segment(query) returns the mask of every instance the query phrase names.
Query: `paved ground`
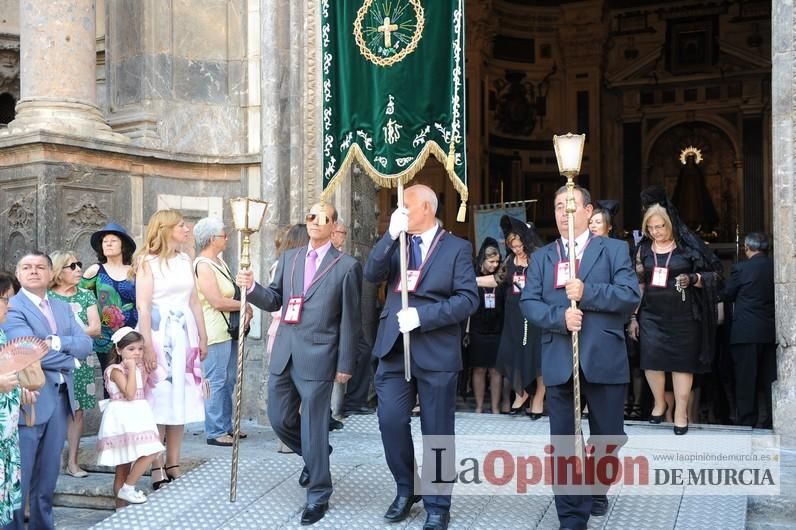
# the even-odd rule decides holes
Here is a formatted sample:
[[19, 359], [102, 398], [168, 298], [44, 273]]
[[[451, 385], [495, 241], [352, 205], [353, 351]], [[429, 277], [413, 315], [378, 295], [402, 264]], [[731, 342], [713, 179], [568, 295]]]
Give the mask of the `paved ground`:
[[[185, 456], [191, 470], [184, 478], [151, 495], [147, 503], [117, 512], [79, 508], [57, 508], [56, 519], [58, 528], [86, 528], [96, 523], [98, 529], [194, 529], [295, 528], [299, 526], [300, 513], [306, 494], [296, 483], [302, 464], [298, 456], [275, 453], [275, 437], [269, 428], [245, 426], [251, 437], [242, 441], [237, 503], [229, 503], [230, 449], [206, 446], [202, 432], [186, 432]], [[344, 430], [333, 433], [332, 474], [336, 485], [328, 514], [316, 528], [350, 528], [421, 528], [426, 514], [418, 503], [412, 511], [410, 519], [398, 525], [385, 525], [382, 516], [395, 492], [385, 463], [375, 416], [356, 416], [348, 419]], [[589, 528], [744, 528], [746, 524], [747, 497], [712, 497], [684, 495], [684, 490], [678, 495], [657, 497], [610, 495], [611, 507], [607, 516], [591, 519]], [[496, 529], [533, 528], [558, 528], [558, 523], [551, 495], [461, 496], [454, 498], [451, 528]], [[457, 434], [509, 436], [514, 435], [546, 435], [549, 429], [546, 419], [533, 423], [526, 418], [458, 413]], [[98, 507], [111, 507], [110, 487], [111, 475], [93, 472], [89, 479], [62, 478], [58, 488], [64, 498], [91, 488]], [[715, 436], [718, 445], [730, 430], [693, 428], [692, 433], [702, 432]], [[628, 435], [647, 433], [656, 427], [637, 424], [627, 427]], [[785, 528], [776, 524], [754, 524], [756, 528]], [[91, 447], [91, 438], [84, 440], [84, 447]], [[419, 423], [414, 419], [413, 428], [419, 432]]]

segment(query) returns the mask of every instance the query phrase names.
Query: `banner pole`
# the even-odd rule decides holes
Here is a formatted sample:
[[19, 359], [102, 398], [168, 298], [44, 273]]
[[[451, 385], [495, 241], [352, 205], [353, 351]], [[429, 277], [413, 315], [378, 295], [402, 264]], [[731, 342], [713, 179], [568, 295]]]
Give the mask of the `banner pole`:
[[[408, 294], [407, 271], [407, 259], [406, 232], [402, 231], [399, 236], [400, 264], [400, 276], [401, 294], [402, 310], [408, 310]], [[411, 379], [410, 332], [403, 332], [404, 363], [405, 379], [408, 383]], [[399, 182], [397, 188], [398, 204], [398, 208], [404, 208], [404, 188], [403, 183]]]

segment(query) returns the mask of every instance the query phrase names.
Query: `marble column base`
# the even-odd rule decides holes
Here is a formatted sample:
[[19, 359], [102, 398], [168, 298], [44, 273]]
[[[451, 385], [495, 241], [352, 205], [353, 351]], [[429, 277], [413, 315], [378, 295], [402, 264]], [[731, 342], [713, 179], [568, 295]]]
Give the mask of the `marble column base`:
[[121, 134], [115, 133], [104, 120], [103, 116], [99, 109], [92, 105], [75, 101], [54, 100], [42, 98], [22, 99], [17, 105], [15, 119], [8, 124], [7, 134], [11, 135], [28, 133], [42, 130], [64, 134], [98, 139], [121, 143], [129, 143], [129, 138]]

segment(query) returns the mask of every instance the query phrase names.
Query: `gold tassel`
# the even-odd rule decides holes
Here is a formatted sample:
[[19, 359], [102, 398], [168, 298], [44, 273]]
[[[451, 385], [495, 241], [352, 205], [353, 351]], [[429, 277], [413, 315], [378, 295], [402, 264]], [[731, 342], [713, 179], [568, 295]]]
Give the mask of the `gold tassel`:
[[458, 211], [457, 218], [457, 222], [461, 223], [465, 222], [466, 216], [466, 200], [462, 200], [460, 204], [460, 207]]

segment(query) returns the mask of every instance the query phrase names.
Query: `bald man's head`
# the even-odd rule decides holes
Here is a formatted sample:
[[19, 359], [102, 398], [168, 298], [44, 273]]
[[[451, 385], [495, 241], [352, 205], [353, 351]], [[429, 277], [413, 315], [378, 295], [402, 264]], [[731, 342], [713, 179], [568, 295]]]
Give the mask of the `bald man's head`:
[[405, 189], [404, 194], [404, 205], [409, 211], [409, 233], [414, 234], [419, 234], [429, 230], [436, 225], [436, 214], [438, 207], [438, 200], [436, 194], [430, 187], [420, 184], [416, 184]]

